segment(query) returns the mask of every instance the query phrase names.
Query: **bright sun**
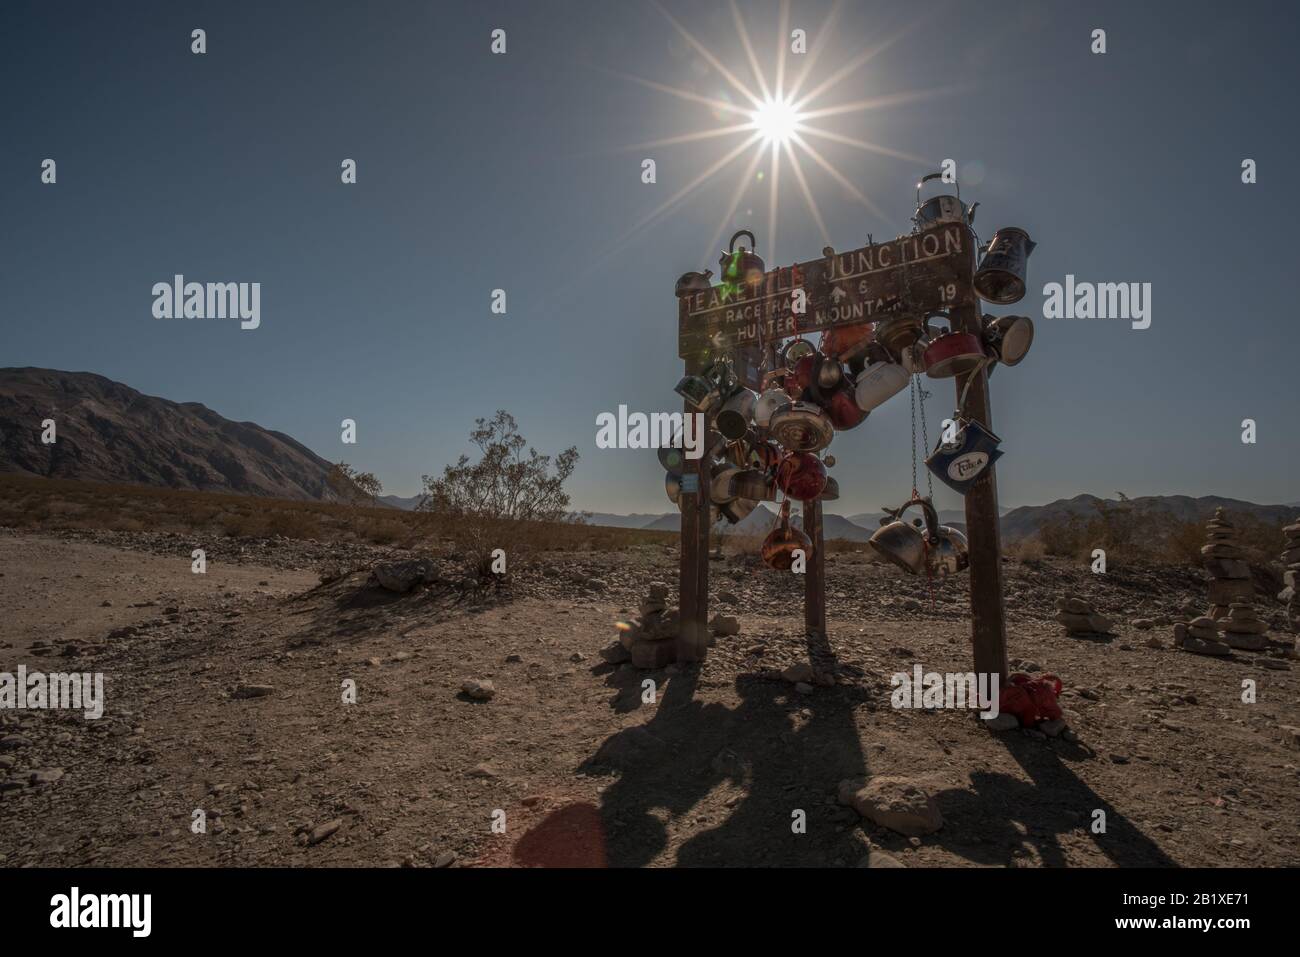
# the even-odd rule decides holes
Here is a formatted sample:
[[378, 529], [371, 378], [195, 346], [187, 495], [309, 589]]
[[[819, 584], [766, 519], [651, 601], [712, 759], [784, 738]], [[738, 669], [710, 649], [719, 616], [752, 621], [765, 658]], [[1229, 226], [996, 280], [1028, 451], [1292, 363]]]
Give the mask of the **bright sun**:
[[784, 145], [796, 131], [800, 117], [792, 102], [783, 99], [769, 98], [756, 110], [752, 113], [753, 127], [769, 144]]

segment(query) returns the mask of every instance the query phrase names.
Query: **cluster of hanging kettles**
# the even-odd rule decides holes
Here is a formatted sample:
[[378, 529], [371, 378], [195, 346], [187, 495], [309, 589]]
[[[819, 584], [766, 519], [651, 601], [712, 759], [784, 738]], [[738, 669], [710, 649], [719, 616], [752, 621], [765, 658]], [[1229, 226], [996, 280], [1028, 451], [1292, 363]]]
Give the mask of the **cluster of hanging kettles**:
[[[825, 453], [836, 432], [857, 429], [872, 411], [913, 383], [914, 432], [919, 374], [944, 379], [1021, 362], [1033, 340], [1033, 322], [1025, 316], [983, 316], [979, 335], [956, 327], [943, 311], [923, 317], [903, 312], [871, 323], [825, 329], [817, 346], [797, 335], [778, 352], [776, 367], [764, 373], [757, 394], [739, 381], [729, 356], [720, 357], [700, 373], [683, 377], [675, 391], [714, 424], [704, 440], [707, 489], [714, 519], [740, 523], [761, 502], [783, 499], [779, 523], [763, 543], [762, 558], [772, 568], [790, 570], [797, 550], [810, 554], [813, 543], [789, 522], [790, 502], [838, 499], [838, 483], [826, 473], [835, 458]], [[968, 567], [966, 539], [959, 531], [939, 524], [931, 499], [914, 489], [907, 504], [888, 510], [870, 544], [884, 558], [913, 573], [942, 577]], [[952, 424], [925, 462], [929, 472], [963, 495], [1001, 454], [998, 437], [964, 414], [964, 391]], [[1024, 296], [1026, 260], [1034, 245], [1024, 231], [1012, 226], [994, 233], [974, 278], [975, 292], [989, 302], [1014, 303]], [[754, 251], [754, 234], [742, 229], [720, 259], [723, 289], [733, 296], [762, 282], [766, 267]], [[915, 223], [918, 230], [948, 221], [970, 227], [974, 212], [956, 196], [940, 196], [920, 202], [920, 186], [940, 176], [934, 173], [919, 182]], [[680, 447], [660, 450], [669, 499], [680, 504], [685, 463]], [[677, 283], [678, 297], [709, 289], [711, 272], [685, 274]], [[910, 525], [900, 516], [913, 505], [921, 506], [925, 519]], [[741, 236], [749, 236], [750, 248], [734, 246]]]

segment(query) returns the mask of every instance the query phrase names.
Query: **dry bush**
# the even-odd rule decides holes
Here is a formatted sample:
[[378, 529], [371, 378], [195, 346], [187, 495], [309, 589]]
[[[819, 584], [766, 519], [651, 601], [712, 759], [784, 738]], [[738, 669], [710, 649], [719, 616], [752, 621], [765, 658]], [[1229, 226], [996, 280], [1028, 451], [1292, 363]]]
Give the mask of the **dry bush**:
[[1017, 541], [1004, 544], [1003, 552], [1006, 556], [1021, 561], [1027, 561], [1041, 560], [1049, 554], [1045, 543], [1035, 535]]
[[[1183, 521], [1157, 508], [1137, 505], [1122, 497], [1118, 503], [1099, 503], [1095, 514], [1087, 517], [1075, 515], [1042, 523], [1033, 539], [1047, 556], [1088, 559], [1095, 548], [1105, 549], [1109, 557], [1137, 558], [1181, 565], [1200, 566], [1203, 560], [1200, 550], [1207, 542], [1206, 522]], [[1277, 560], [1283, 545], [1282, 529], [1245, 512], [1228, 512], [1224, 515], [1235, 527], [1248, 561], [1257, 565], [1266, 565]]]
[[445, 466], [441, 476], [423, 476], [425, 497], [417, 511], [433, 517], [427, 533], [451, 540], [451, 556], [484, 577], [491, 574], [492, 552], [499, 547], [506, 550], [514, 566], [540, 543], [536, 524], [558, 525], [570, 517], [569, 496], [562, 488], [578, 461], [576, 446], [565, 449], [553, 460], [528, 446], [511, 414], [500, 409], [492, 419], [477, 419], [469, 440], [480, 451], [477, 462], [462, 454], [456, 462]]
[[1168, 562], [1179, 565], [1200, 566], [1203, 560], [1200, 551], [1206, 543], [1206, 530], [1203, 524], [1192, 521], [1182, 521], [1172, 520], [1165, 537], [1162, 557]]
[[266, 524], [266, 530], [269, 535], [279, 535], [287, 538], [300, 539], [320, 538], [320, 526], [315, 516], [307, 512], [284, 510], [276, 510], [270, 517]]

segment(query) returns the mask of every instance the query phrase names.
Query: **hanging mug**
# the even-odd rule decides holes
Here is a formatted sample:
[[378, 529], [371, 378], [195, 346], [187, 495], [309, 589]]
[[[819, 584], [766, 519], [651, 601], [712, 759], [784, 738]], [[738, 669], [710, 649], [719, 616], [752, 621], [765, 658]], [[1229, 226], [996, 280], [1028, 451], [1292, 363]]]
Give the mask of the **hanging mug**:
[[972, 487], [1003, 454], [999, 447], [1000, 439], [977, 422], [958, 419], [958, 427], [952, 442], [947, 443], [941, 442], [926, 461], [927, 468], [944, 484], [963, 495]]

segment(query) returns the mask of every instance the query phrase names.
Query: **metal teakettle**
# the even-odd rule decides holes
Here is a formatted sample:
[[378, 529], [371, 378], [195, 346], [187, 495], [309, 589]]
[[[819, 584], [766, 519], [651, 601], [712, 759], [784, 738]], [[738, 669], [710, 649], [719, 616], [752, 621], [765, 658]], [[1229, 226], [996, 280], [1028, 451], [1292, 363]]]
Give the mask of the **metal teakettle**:
[[715, 425], [718, 431], [730, 441], [736, 441], [743, 438], [749, 430], [758, 397], [750, 390], [742, 387], [725, 400], [715, 418]]
[[[881, 519], [882, 526], [871, 537], [869, 544], [877, 554], [891, 563], [913, 574], [925, 574], [939, 579], [964, 570], [969, 564], [968, 546], [964, 535], [954, 528], [940, 524], [937, 513], [930, 499], [914, 494], [912, 498], [898, 509], [884, 509], [893, 520]], [[924, 514], [924, 530], [901, 519], [901, 515], [913, 505], [920, 505]]]
[[1004, 453], [999, 449], [1000, 439], [978, 422], [959, 418], [957, 420], [958, 426], [951, 442], [939, 442], [932, 454], [926, 460], [926, 465], [935, 476], [952, 489], [964, 495]]
[[[738, 291], [742, 289], [753, 291], [763, 284], [766, 271], [764, 261], [755, 253], [756, 239], [750, 230], [739, 230], [731, 238], [727, 251], [722, 253], [719, 262], [722, 269], [721, 277], [724, 285]], [[736, 248], [736, 240], [747, 235], [751, 246]]]
[[802, 550], [806, 560], [812, 553], [812, 542], [802, 531], [791, 526], [789, 518], [791, 500], [787, 500], [782, 505], [779, 524], [767, 535], [762, 545], [761, 553], [764, 563], [777, 570], [789, 571], [794, 563], [796, 550]]
[[985, 314], [982, 318], [982, 336], [986, 352], [1004, 365], [1013, 366], [1017, 364], [1024, 358], [1033, 342], [1034, 328], [1032, 320], [1024, 316], [1007, 316], [995, 317]]
[[771, 437], [788, 451], [820, 451], [830, 445], [834, 434], [834, 426], [826, 412], [815, 404], [802, 401], [793, 401], [779, 408], [772, 416], [769, 431]]
[[677, 281], [675, 287], [675, 295], [680, 298], [703, 292], [708, 292], [712, 288], [711, 279], [713, 274], [712, 270], [706, 270], [702, 273], [695, 271], [684, 273]]
[[1022, 228], [1015, 227], [1004, 227], [997, 230], [994, 234], [973, 279], [973, 285], [980, 298], [995, 304], [1010, 304], [1020, 301], [1025, 295], [1027, 275], [1027, 261], [1036, 245]]
[[913, 217], [914, 230], [918, 232], [941, 223], [950, 222], [961, 223], [968, 226], [973, 223], [978, 202], [968, 208], [960, 199], [960, 187], [955, 181], [951, 184], [956, 188], [956, 195], [946, 194], [934, 196], [924, 201], [920, 200], [922, 188], [926, 183], [936, 180], [942, 180], [943, 173], [935, 172], [925, 176], [917, 183], [916, 208]]

